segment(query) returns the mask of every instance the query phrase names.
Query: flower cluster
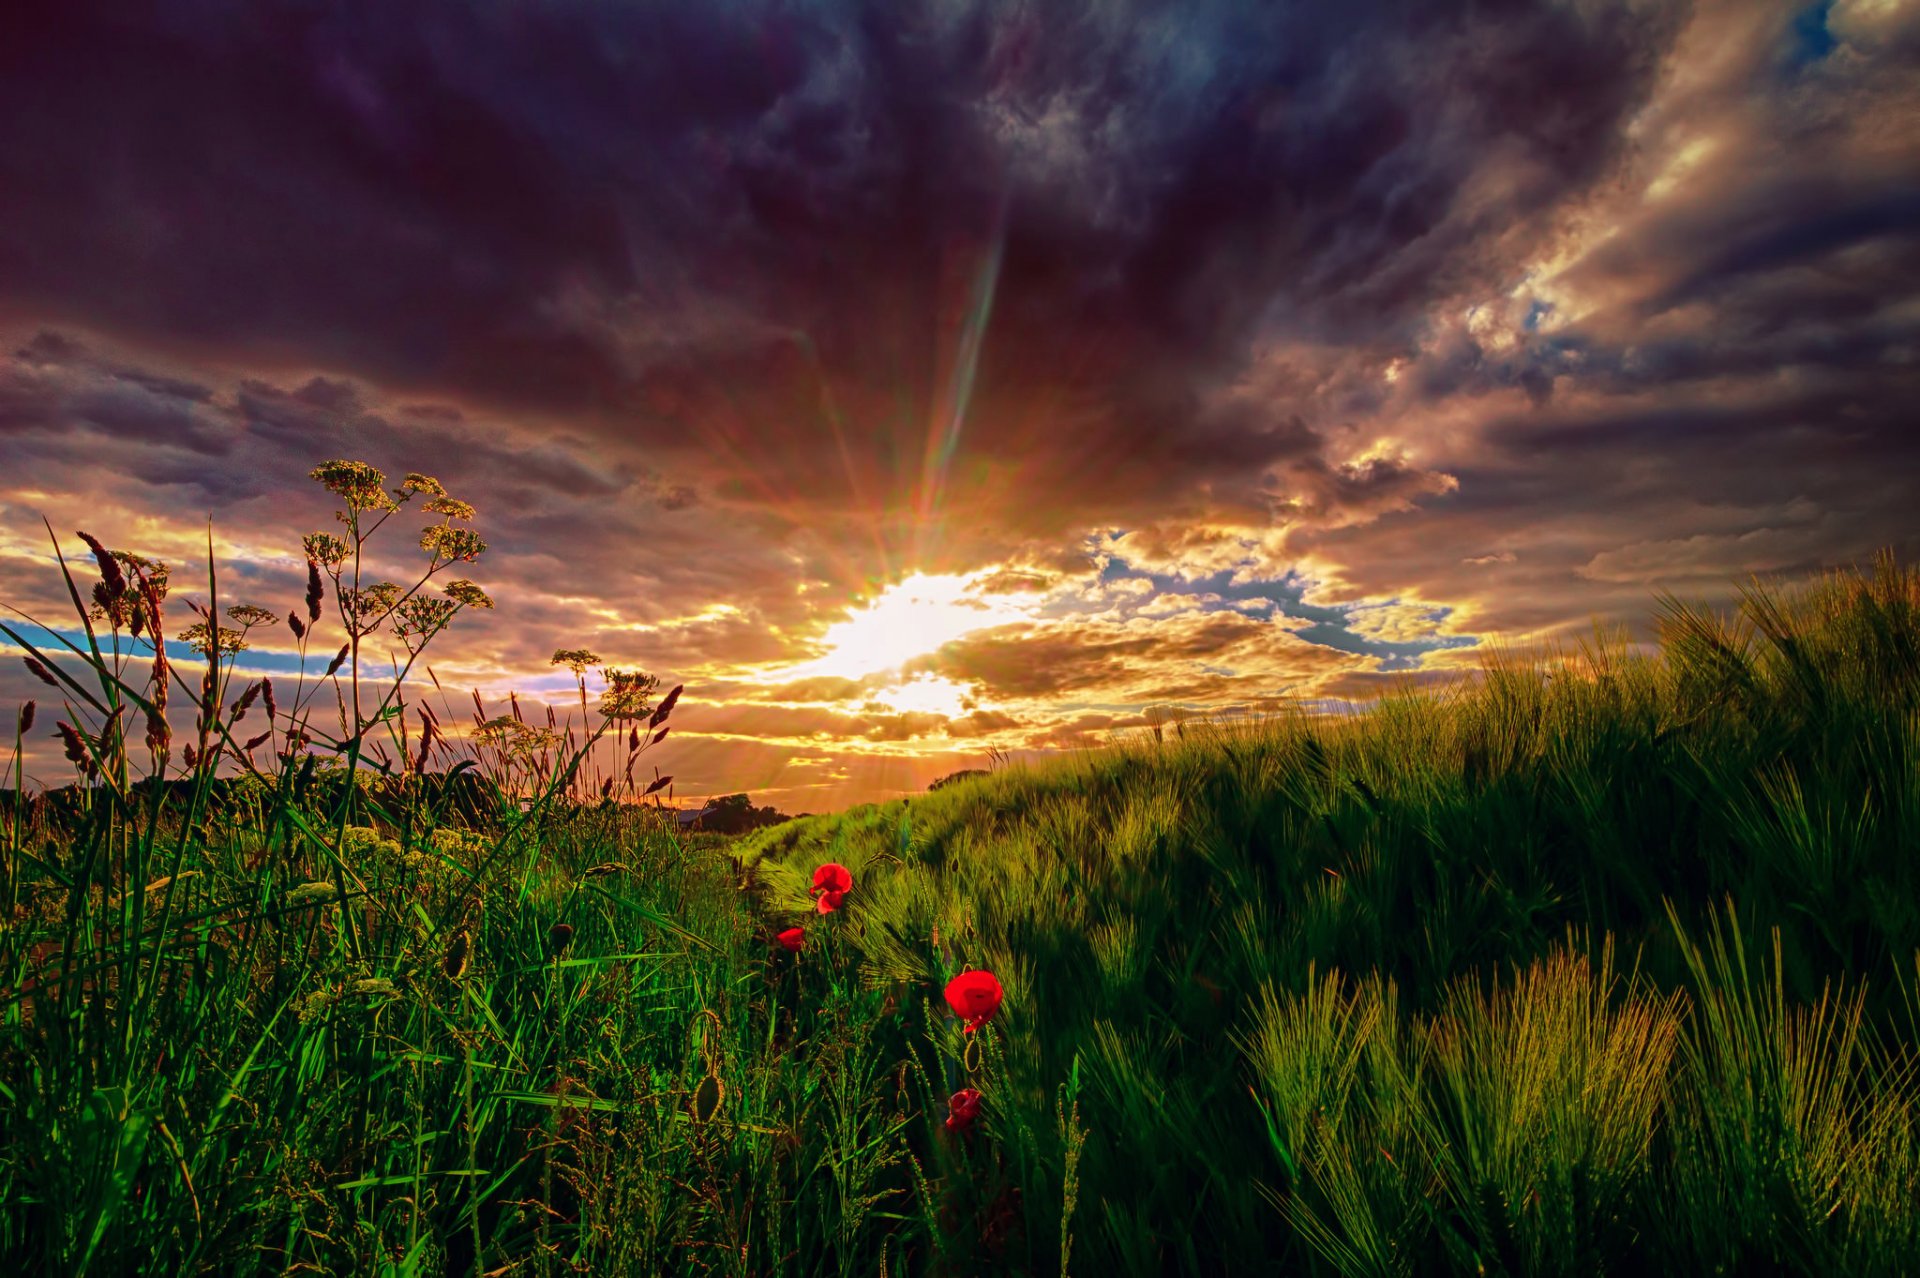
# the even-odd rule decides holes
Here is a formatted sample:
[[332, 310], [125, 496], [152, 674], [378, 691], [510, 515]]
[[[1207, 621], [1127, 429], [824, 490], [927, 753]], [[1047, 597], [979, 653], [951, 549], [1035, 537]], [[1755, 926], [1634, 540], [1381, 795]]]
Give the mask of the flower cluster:
[[231, 606], [226, 613], [227, 617], [244, 631], [257, 626], [277, 623], [278, 617], [268, 610], [249, 604]]
[[[989, 970], [969, 969], [955, 976], [945, 987], [945, 999], [954, 1014], [963, 1021], [963, 1034], [974, 1034], [997, 1014], [1005, 994], [999, 981]], [[824, 914], [838, 910], [853, 887], [853, 877], [845, 865], [829, 862], [815, 868], [810, 888], [816, 900], [816, 912]], [[953, 1093], [948, 1101], [949, 1111], [944, 1126], [951, 1134], [966, 1135], [981, 1115], [982, 1092], [969, 1086]], [[793, 925], [778, 933], [773, 939], [778, 948], [797, 955], [804, 949], [805, 928]]]
[[646, 717], [652, 710], [650, 698], [659, 685], [658, 676], [639, 671], [629, 671], [606, 667], [603, 673], [608, 684], [600, 699], [599, 710], [604, 717], [614, 720], [630, 720]]
[[423, 649], [431, 638], [447, 625], [458, 609], [457, 603], [449, 598], [416, 595], [399, 602], [394, 608], [393, 632], [400, 638], [410, 654], [416, 653]]
[[421, 534], [420, 547], [432, 554], [436, 565], [461, 561], [472, 562], [487, 549], [486, 542], [470, 529], [457, 528], [445, 523], [427, 526]]
[[350, 631], [362, 635], [369, 633], [381, 624], [399, 601], [401, 592], [398, 584], [383, 581], [362, 588], [342, 587], [339, 593]]
[[586, 649], [558, 649], [554, 653], [549, 664], [557, 666], [565, 665], [579, 678], [583, 678], [586, 670], [600, 664], [602, 660], [598, 654]]
[[230, 655], [246, 650], [247, 646], [243, 631], [221, 626], [216, 630], [204, 622], [196, 622], [179, 635], [180, 641], [209, 660], [213, 657], [216, 647], [219, 653]]
[[337, 575], [350, 553], [350, 548], [342, 538], [326, 532], [316, 532], [303, 537], [303, 548], [310, 563], [314, 563]]
[[425, 509], [430, 512], [451, 519], [470, 521], [475, 517], [476, 511], [472, 504], [444, 495], [435, 498], [426, 503]]
[[461, 607], [492, 609], [495, 605], [490, 596], [473, 582], [466, 579], [454, 579], [442, 587], [442, 593]]
[[[353, 516], [368, 511], [390, 512], [398, 509], [398, 502], [386, 492], [384, 473], [365, 462], [337, 459], [325, 463], [311, 471], [311, 477], [344, 501]], [[341, 522], [351, 522], [347, 514], [341, 514]], [[425, 477], [409, 476], [409, 482]]]

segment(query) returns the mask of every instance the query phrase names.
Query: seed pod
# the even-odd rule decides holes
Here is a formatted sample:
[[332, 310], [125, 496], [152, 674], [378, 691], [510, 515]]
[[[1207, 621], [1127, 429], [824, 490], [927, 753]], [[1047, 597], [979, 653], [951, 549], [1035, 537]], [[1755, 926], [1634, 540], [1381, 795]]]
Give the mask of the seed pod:
[[450, 980], [459, 980], [466, 972], [470, 956], [471, 947], [469, 934], [464, 930], [460, 930], [454, 934], [442, 965], [443, 974]]
[[707, 1075], [696, 1088], [692, 1097], [691, 1110], [695, 1121], [703, 1123], [709, 1121], [715, 1116], [725, 1099], [726, 1091], [724, 1085], [716, 1075]]

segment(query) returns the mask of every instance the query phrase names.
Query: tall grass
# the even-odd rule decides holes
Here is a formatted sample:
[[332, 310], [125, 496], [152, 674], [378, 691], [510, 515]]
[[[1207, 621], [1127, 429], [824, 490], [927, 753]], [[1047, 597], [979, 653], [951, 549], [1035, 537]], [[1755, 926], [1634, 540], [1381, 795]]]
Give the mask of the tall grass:
[[[581, 651], [555, 654], [581, 676], [579, 716], [476, 708], [464, 726], [416, 658], [468, 602], [426, 610], [383, 682], [358, 668], [407, 600], [485, 547], [429, 530], [419, 587], [378, 592], [366, 539], [416, 498], [457, 531], [471, 512], [421, 475], [390, 491], [378, 473], [337, 462], [319, 475], [345, 503], [339, 546], [309, 539], [319, 602], [298, 610], [301, 647], [331, 626], [311, 674], [270, 691], [234, 674], [234, 652], [271, 621], [226, 611], [210, 577], [195, 663], [175, 666], [117, 632], [170, 636], [155, 564], [99, 549], [97, 618], [80, 568], [66, 571], [81, 628], [57, 655], [6, 629], [58, 686], [77, 787], [34, 797], [11, 766], [0, 965], [0, 1248], [29, 1272], [508, 1274], [1905, 1274], [1920, 1251], [1920, 910], [1912, 851], [1920, 799], [1920, 578], [1890, 559], [1785, 591], [1753, 584], [1729, 618], [1663, 598], [1657, 658], [1600, 635], [1574, 652], [1490, 655], [1482, 680], [1432, 696], [1396, 696], [1349, 723], [1201, 724], [1038, 768], [1002, 767], [918, 799], [787, 824], [734, 842], [685, 837], [645, 805], [633, 769], [674, 705], [648, 676], [621, 670], [592, 718]], [[964, 968], [995, 972], [1006, 1000], [978, 1034], [963, 1034], [939, 993]], [[856, 884], [841, 911], [814, 912], [812, 870], [840, 862]], [[191, 763], [175, 754], [159, 687], [194, 710]], [[979, 1090], [979, 1120], [951, 1128], [949, 1096]], [[806, 928], [798, 955], [770, 942], [793, 924]]]

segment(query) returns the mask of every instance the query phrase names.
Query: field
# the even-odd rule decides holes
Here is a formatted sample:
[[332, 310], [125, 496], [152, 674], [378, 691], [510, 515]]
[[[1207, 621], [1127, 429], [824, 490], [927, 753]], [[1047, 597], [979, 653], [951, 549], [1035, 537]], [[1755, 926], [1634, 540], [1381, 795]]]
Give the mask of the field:
[[[413, 620], [421, 648], [479, 593], [369, 595], [352, 573], [383, 501], [410, 500], [334, 471], [348, 536], [314, 558], [348, 644], [327, 674], [269, 692], [231, 667], [249, 622], [224, 630], [216, 580], [197, 636], [207, 673], [118, 655], [165, 616], [150, 564], [104, 551], [68, 566], [76, 608], [91, 591], [102, 612], [70, 653], [31, 652], [53, 684], [34, 730], [59, 720], [81, 786], [37, 799], [15, 778], [0, 886], [0, 1250], [24, 1273], [512, 1275], [1905, 1274], [1920, 1271], [1920, 579], [1892, 560], [1782, 588], [1753, 584], [1730, 617], [1663, 596], [1657, 659], [1600, 636], [1572, 653], [1490, 656], [1483, 680], [1438, 695], [1393, 697], [1351, 721], [1192, 722], [1152, 739], [963, 780], [920, 798], [783, 824], [734, 841], [680, 833], [644, 800], [633, 769], [680, 707], [639, 674], [554, 724], [479, 709], [471, 730], [418, 708], [411, 683], [368, 694], [357, 648], [415, 598], [453, 601]], [[961, 971], [992, 972], [1003, 996], [967, 1026], [944, 995]], [[199, 712], [185, 763], [156, 686]], [[479, 553], [446, 535], [421, 581]], [[815, 871], [831, 863], [852, 880], [822, 911]]]

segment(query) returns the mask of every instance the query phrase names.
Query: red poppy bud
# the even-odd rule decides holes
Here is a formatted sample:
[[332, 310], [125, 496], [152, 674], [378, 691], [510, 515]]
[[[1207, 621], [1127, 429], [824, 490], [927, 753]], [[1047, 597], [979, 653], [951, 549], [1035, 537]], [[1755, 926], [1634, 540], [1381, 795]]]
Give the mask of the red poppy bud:
[[969, 970], [955, 977], [946, 987], [945, 996], [954, 1013], [967, 1022], [964, 1028], [965, 1032], [972, 1033], [996, 1013], [1003, 997], [1002, 987], [992, 973], [982, 970]]
[[950, 1113], [945, 1123], [947, 1129], [958, 1132], [966, 1132], [978, 1117], [981, 1105], [981, 1094], [977, 1089], [967, 1088], [954, 1093], [949, 1100]]
[[818, 913], [825, 914], [839, 909], [847, 895], [846, 891], [827, 891], [820, 894], [816, 908]]
[[779, 933], [776, 939], [778, 944], [789, 952], [797, 953], [801, 951], [804, 943], [804, 930], [799, 927], [792, 927]]

